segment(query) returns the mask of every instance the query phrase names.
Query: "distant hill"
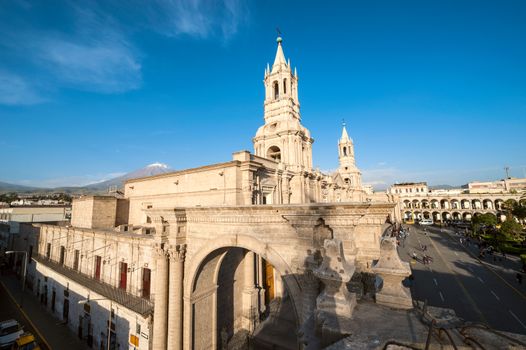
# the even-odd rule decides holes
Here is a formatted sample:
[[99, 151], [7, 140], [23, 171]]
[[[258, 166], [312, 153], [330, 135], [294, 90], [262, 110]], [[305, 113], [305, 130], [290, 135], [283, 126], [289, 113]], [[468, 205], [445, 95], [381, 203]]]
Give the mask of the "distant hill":
[[41, 188], [26, 186], [14, 184], [3, 182], [0, 181], [0, 193], [11, 192], [25, 192], [30, 191], [41, 190]]
[[61, 192], [71, 194], [99, 194], [106, 193], [110, 187], [116, 187], [119, 189], [123, 188], [124, 182], [129, 179], [151, 176], [174, 171], [165, 164], [159, 163], [154, 163], [145, 167], [115, 178], [101, 182], [79, 187], [68, 187], [44, 188], [35, 187], [12, 184], [4, 182], [0, 182], [0, 193], [16, 192], [19, 193], [38, 193], [40, 194], [56, 192]]
[[173, 171], [166, 164], [158, 163], [154, 163], [145, 167], [126, 174], [109, 180], [82, 187], [89, 190], [94, 190], [99, 191], [101, 190], [106, 191], [110, 187], [116, 186], [118, 188], [122, 188], [125, 181], [129, 179], [138, 178], [156, 175]]

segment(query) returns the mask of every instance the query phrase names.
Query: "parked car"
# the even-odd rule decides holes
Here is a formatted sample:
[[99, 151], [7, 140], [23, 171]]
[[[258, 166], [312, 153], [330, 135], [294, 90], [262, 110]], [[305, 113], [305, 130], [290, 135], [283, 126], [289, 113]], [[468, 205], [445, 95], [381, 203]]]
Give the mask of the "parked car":
[[10, 346], [23, 334], [23, 330], [21, 325], [14, 319], [11, 319], [0, 322], [0, 349], [6, 348]]
[[12, 349], [15, 350], [41, 350], [40, 346], [37, 343], [33, 334], [29, 332], [25, 332], [17, 339], [13, 345]]
[[422, 219], [419, 221], [419, 225], [433, 225], [433, 220], [431, 219]]

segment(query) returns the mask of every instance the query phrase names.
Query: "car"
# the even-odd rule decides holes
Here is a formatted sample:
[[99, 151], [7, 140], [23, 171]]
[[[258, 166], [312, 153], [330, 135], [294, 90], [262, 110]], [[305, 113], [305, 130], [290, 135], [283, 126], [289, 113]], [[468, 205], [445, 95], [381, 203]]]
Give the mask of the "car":
[[13, 345], [12, 349], [15, 350], [41, 350], [40, 346], [37, 343], [33, 334], [29, 332], [25, 332], [17, 339]]
[[15, 319], [11, 319], [0, 322], [0, 349], [6, 348], [12, 345], [23, 333], [23, 328]]
[[419, 225], [433, 225], [433, 220], [431, 219], [422, 219], [419, 221]]

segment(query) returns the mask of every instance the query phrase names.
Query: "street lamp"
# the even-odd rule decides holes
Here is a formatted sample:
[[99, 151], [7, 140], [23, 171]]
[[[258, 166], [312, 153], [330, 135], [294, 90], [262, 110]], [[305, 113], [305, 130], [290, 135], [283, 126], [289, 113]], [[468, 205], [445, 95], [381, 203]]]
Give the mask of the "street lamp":
[[28, 252], [26, 251], [6, 251], [5, 253], [6, 255], [11, 254], [15, 254], [15, 265], [16, 263], [16, 254], [19, 253], [23, 253], [24, 255], [24, 264], [22, 272], [22, 285], [21, 302], [20, 307], [22, 308], [23, 307], [24, 295], [26, 280], [27, 269], [28, 259]]
[[107, 336], [107, 350], [110, 350], [110, 341], [112, 318], [112, 300], [110, 299], [103, 298], [100, 298], [96, 299], [89, 299], [79, 300], [77, 304], [82, 305], [89, 303], [91, 301], [104, 301], [102, 300], [110, 301], [109, 315], [108, 319]]

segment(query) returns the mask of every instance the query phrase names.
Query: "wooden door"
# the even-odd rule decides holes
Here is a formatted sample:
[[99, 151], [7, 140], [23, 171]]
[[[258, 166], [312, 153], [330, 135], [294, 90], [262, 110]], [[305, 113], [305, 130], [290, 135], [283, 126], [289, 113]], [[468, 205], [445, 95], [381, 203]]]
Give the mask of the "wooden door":
[[265, 291], [266, 289], [265, 297], [267, 305], [271, 300], [273, 300], [275, 297], [274, 272], [274, 269], [272, 265], [265, 260], [264, 259], [265, 273]]
[[149, 298], [150, 296], [151, 273], [151, 270], [147, 268], [143, 268], [143, 272], [142, 289], [142, 297], [145, 298]]
[[100, 280], [101, 272], [101, 258], [100, 256], [96, 256], [95, 259], [95, 272], [94, 277], [96, 280]]
[[121, 262], [120, 265], [120, 277], [119, 288], [125, 290], [126, 290], [127, 286], [127, 263]]

